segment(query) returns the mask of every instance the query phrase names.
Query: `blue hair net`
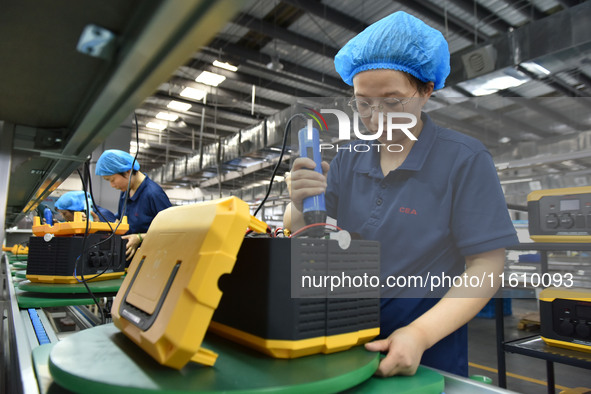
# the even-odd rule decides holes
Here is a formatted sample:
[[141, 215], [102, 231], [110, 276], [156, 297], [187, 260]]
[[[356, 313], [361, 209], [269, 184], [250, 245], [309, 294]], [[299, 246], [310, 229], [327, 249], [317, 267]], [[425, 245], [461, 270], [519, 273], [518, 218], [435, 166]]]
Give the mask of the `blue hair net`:
[[349, 41], [335, 56], [335, 68], [346, 84], [352, 85], [353, 77], [359, 72], [375, 69], [390, 69], [406, 72], [424, 82], [434, 81], [434, 89], [443, 88], [446, 79], [450, 71], [450, 56], [447, 42], [439, 31], [429, 26], [417, 18], [402, 11], [398, 11], [374, 23]]
[[[61, 210], [82, 211], [86, 211], [86, 202], [85, 195], [83, 191], [72, 191], [64, 194], [56, 201], [54, 205], [57, 209]], [[92, 207], [91, 198], [88, 194], [88, 200]]]
[[[100, 176], [107, 176], [125, 172], [131, 169], [134, 157], [128, 153], [120, 150], [105, 150], [97, 161], [95, 173]], [[134, 170], [139, 170], [140, 166], [136, 160], [133, 167]]]

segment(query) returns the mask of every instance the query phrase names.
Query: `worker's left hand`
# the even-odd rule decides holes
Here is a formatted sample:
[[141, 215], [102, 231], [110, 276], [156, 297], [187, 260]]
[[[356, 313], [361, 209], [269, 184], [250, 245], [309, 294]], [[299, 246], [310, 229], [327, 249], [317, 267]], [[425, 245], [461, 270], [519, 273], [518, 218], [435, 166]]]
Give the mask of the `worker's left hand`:
[[141, 244], [139, 237], [135, 234], [128, 234], [130, 235], [125, 235], [121, 238], [127, 240], [126, 251], [126, 260], [131, 260], [135, 254], [137, 250]]
[[388, 338], [371, 342], [366, 344], [365, 348], [370, 351], [376, 351], [387, 352], [387, 354], [381, 361], [375, 375], [385, 377], [396, 375], [407, 375], [411, 376], [415, 374], [420, 363], [422, 355], [427, 348], [427, 340], [421, 332], [409, 326], [406, 326], [394, 331]]

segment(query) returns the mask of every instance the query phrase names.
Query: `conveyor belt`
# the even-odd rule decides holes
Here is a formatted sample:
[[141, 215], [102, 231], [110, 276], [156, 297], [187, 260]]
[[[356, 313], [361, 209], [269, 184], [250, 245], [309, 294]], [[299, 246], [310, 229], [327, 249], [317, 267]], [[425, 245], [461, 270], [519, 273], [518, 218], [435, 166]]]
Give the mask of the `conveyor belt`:
[[51, 343], [48, 336], [45, 328], [39, 317], [39, 316], [36, 310], [32, 308], [29, 308], [28, 311], [39, 345]]

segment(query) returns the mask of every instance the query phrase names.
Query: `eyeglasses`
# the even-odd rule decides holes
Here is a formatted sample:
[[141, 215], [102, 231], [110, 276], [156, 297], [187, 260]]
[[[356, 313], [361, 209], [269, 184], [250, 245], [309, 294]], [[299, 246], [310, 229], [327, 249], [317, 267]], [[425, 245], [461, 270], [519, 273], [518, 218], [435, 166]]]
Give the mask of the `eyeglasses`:
[[372, 105], [367, 101], [363, 99], [352, 98], [348, 104], [352, 109], [354, 111], [358, 113], [360, 117], [365, 118], [372, 117], [373, 111], [377, 109], [377, 112], [399, 112], [404, 111], [404, 106], [410, 102], [417, 92], [416, 90], [410, 98], [400, 99], [391, 97], [389, 98], [384, 98], [379, 105]]

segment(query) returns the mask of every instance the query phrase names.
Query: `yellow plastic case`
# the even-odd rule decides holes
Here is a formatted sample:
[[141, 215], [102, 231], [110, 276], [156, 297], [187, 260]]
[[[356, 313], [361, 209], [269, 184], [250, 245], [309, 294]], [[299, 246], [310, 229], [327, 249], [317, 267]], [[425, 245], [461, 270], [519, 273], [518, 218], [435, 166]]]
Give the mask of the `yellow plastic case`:
[[212, 321], [210, 327], [212, 332], [241, 344], [252, 348], [260, 352], [275, 358], [291, 359], [319, 353], [328, 354], [346, 350], [359, 345], [364, 344], [375, 338], [381, 332], [379, 327], [372, 328], [340, 334], [296, 340], [278, 340], [262, 338], [220, 323]]
[[24, 255], [28, 254], [29, 248], [25, 246], [19, 245], [14, 245], [11, 247], [2, 246], [2, 251], [10, 252], [15, 255]]
[[75, 276], [71, 275], [26, 275], [26, 279], [32, 282], [37, 283], [60, 284], [75, 284], [82, 283], [83, 279], [86, 282], [98, 282], [107, 280], [118, 279], [126, 273], [123, 271], [118, 271], [116, 272], [108, 273], [104, 273], [99, 276], [91, 274], [87, 274], [84, 278], [80, 275]]
[[[47, 234], [51, 234], [55, 236], [68, 236], [85, 234], [87, 225], [86, 220], [83, 220], [82, 212], [74, 212], [74, 220], [71, 222], [62, 222], [51, 225], [49, 224], [41, 224], [40, 218], [38, 216], [34, 217], [34, 222], [32, 227], [32, 231], [35, 236], [44, 236]], [[117, 223], [97, 222], [90, 221], [88, 224], [88, 232], [89, 234], [101, 231], [104, 232], [111, 232], [117, 227]], [[123, 217], [122, 221], [115, 232], [115, 234], [121, 235], [126, 233], [129, 229], [129, 226], [127, 222], [127, 217]]]
[[[538, 190], [529, 193], [527, 197], [529, 230], [531, 239], [537, 242], [560, 243], [586, 243], [591, 242], [591, 186], [584, 186], [580, 187], [573, 187]], [[573, 201], [576, 206], [564, 210], [560, 209], [562, 202]], [[548, 228], [548, 217], [553, 217], [555, 221], [554, 228]]]
[[539, 299], [540, 307], [541, 337], [547, 345], [587, 352], [591, 352], [591, 289], [577, 288], [546, 288], [540, 292]]
[[113, 303], [112, 312], [114, 324], [127, 336], [160, 363], [179, 370], [190, 361], [212, 366], [218, 356], [214, 353], [200, 347], [214, 311], [222, 295], [217, 284], [220, 277], [232, 271], [238, 251], [248, 227], [257, 232], [266, 232], [267, 225], [251, 216], [247, 203], [235, 197], [231, 197], [192, 205], [172, 207], [160, 212], [153, 221], [141, 247], [128, 268], [128, 273]]

